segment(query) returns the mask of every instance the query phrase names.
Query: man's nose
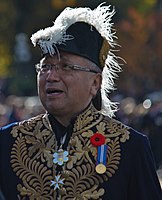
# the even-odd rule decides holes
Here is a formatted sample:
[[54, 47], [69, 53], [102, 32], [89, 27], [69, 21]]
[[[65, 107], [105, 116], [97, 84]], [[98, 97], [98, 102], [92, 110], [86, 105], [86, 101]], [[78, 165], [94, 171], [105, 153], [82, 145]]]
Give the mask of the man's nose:
[[52, 81], [59, 81], [60, 80], [60, 76], [58, 66], [55, 66], [51, 67], [51, 69], [47, 72], [47, 76], [46, 80], [51, 82]]

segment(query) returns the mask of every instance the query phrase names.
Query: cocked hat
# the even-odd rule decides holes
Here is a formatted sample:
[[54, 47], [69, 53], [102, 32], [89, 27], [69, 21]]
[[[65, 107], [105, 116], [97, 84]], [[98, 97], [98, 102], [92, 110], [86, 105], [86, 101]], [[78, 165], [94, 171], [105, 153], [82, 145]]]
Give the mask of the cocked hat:
[[114, 88], [114, 78], [118, 75], [116, 73], [120, 71], [120, 67], [117, 61], [117, 57], [114, 55], [113, 50], [116, 45], [117, 45], [116, 40], [115, 32], [113, 32], [113, 24], [111, 21], [115, 11], [111, 6], [105, 6], [104, 4], [100, 4], [98, 7], [93, 10], [89, 8], [85, 7], [73, 8], [68, 7], [64, 9], [54, 22], [53, 26], [40, 30], [33, 34], [31, 38], [33, 44], [41, 48], [42, 55], [49, 54], [51, 55], [58, 54], [60, 50], [69, 52], [86, 58], [90, 60], [96, 64], [102, 71], [102, 82], [101, 89], [98, 95], [94, 101], [98, 109], [105, 115], [112, 116], [117, 109], [116, 103], [111, 102], [108, 97], [108, 93]]

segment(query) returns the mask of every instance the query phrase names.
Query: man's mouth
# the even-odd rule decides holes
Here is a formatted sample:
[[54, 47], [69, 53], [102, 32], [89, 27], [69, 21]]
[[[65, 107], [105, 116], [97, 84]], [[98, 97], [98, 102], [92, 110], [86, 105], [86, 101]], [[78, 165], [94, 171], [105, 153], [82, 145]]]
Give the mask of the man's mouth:
[[47, 94], [50, 95], [55, 94], [59, 94], [63, 93], [63, 91], [59, 89], [56, 89], [48, 88], [46, 91]]

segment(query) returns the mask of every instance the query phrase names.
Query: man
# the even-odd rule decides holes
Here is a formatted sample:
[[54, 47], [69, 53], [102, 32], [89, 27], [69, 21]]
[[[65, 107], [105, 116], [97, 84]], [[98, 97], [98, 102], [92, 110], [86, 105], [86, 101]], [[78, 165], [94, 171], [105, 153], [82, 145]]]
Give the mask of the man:
[[110, 21], [114, 11], [108, 6], [100, 5], [94, 10], [87, 8], [65, 9], [56, 19], [53, 26], [37, 32], [31, 38], [34, 45], [38, 45], [41, 49], [42, 53], [42, 58], [39, 64], [36, 65], [38, 86], [38, 93], [42, 103], [47, 113], [19, 123], [15, 123], [1, 129], [0, 134], [0, 187], [6, 199], [34, 199], [41, 200], [56, 199], [78, 200], [85, 199], [122, 200], [162, 200], [161, 191], [158, 179], [155, 171], [153, 158], [147, 138], [143, 135], [117, 121], [112, 118], [113, 114], [116, 109], [116, 105], [109, 101], [107, 94], [113, 87], [113, 79], [120, 68], [111, 49], [115, 46], [114, 35], [111, 31], [111, 25]]

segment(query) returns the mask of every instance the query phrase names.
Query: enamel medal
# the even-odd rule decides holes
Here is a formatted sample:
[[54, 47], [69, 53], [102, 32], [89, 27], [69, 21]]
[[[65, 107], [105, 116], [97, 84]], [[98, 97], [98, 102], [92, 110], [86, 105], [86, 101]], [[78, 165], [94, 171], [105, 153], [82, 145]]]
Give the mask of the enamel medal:
[[55, 164], [59, 164], [57, 165], [61, 166], [66, 162], [68, 161], [68, 151], [64, 151], [63, 149], [59, 149], [58, 151], [53, 154], [53, 163]]
[[58, 151], [53, 154], [53, 163], [55, 164], [59, 164], [57, 165], [61, 166], [66, 162], [68, 161], [68, 155], [69, 155], [68, 151], [66, 151], [62, 149], [62, 145], [64, 144], [66, 137], [66, 133], [63, 138], [61, 140], [61, 145]]

